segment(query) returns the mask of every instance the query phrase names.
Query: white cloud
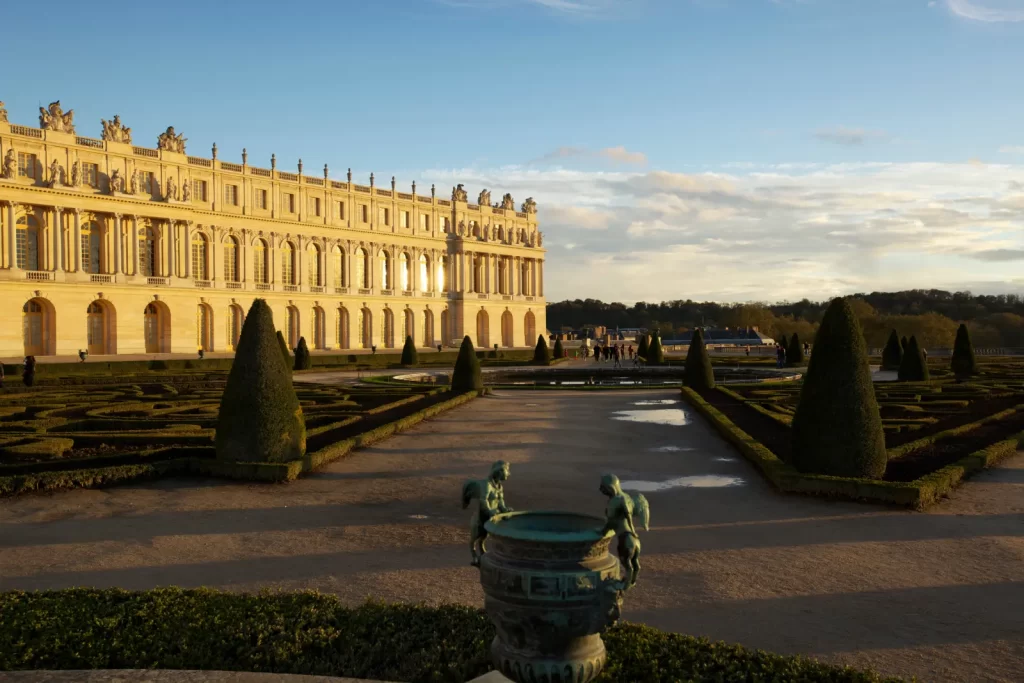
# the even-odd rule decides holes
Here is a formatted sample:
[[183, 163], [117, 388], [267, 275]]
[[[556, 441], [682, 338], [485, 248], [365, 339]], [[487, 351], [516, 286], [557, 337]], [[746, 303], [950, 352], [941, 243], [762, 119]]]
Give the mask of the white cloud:
[[859, 128], [852, 128], [841, 126], [819, 129], [813, 134], [820, 141], [843, 145], [852, 146], [862, 145], [866, 142], [878, 142], [887, 141], [890, 137], [883, 131], [876, 131]]
[[510, 191], [517, 200], [533, 195], [537, 202], [546, 255], [546, 293], [551, 300], [580, 297], [624, 301], [654, 301], [688, 298], [732, 301], [822, 298], [847, 292], [935, 287], [997, 292], [1024, 290], [1019, 274], [1024, 246], [1024, 165], [955, 163], [733, 164], [717, 173], [676, 173], [665, 171], [597, 171], [519, 167], [419, 172], [418, 176], [436, 179], [440, 188], [463, 181], [472, 195], [481, 187], [491, 188], [495, 197]]
[[532, 160], [529, 164], [548, 164], [559, 161], [575, 159], [583, 161], [603, 160], [618, 164], [637, 165], [642, 166], [647, 164], [647, 158], [644, 153], [631, 151], [620, 145], [620, 146], [605, 148], [595, 151], [583, 147], [569, 146], [563, 146], [536, 159]]
[[631, 152], [621, 145], [616, 147], [602, 149], [599, 153], [601, 156], [616, 162], [628, 164], [642, 165], [646, 165], [647, 159], [645, 154], [638, 152]]
[[462, 8], [485, 9], [519, 5], [528, 5], [539, 6], [557, 13], [581, 16], [592, 16], [616, 9], [616, 0], [436, 0], [442, 4]]
[[992, 23], [1009, 22], [1024, 22], [1024, 0], [945, 0], [945, 4], [951, 13], [957, 16], [975, 21]]
[[1024, 155], [1024, 145], [1005, 145], [1000, 147], [998, 151], [1003, 154]]

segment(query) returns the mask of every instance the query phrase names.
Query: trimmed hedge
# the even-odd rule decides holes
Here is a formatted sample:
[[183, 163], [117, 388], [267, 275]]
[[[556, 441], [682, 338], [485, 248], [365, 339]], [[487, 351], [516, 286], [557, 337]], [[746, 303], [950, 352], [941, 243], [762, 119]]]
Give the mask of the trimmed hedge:
[[903, 347], [901, 346], [899, 338], [895, 329], [893, 329], [882, 352], [881, 369], [885, 371], [898, 371], [901, 365], [903, 358]]
[[459, 393], [470, 391], [479, 391], [483, 389], [483, 383], [479, 360], [469, 336], [465, 335], [453, 371], [450, 388], [452, 392]]
[[565, 357], [564, 350], [562, 343], [560, 339], [556, 339], [554, 344], [553, 351], [553, 359], [561, 359]]
[[683, 373], [683, 385], [699, 389], [709, 389], [715, 386], [714, 376], [711, 361], [705, 346], [702, 328], [697, 328], [693, 333], [687, 353]]
[[904, 351], [904, 356], [898, 371], [898, 379], [902, 381], [917, 382], [930, 380], [929, 370], [921, 348], [918, 343], [915, 336], [912, 335]]
[[951, 361], [951, 368], [958, 379], [964, 379], [978, 373], [978, 366], [974, 350], [966, 324], [961, 324], [957, 331]]
[[[0, 644], [0, 670], [167, 669], [214, 670], [308, 674], [423, 683], [463, 682], [491, 670], [489, 647], [496, 631], [482, 610], [457, 605], [431, 606], [369, 602], [357, 608], [346, 608], [336, 596], [312, 592], [241, 594], [199, 589], [164, 588], [141, 592], [112, 589], [73, 588], [60, 591], [0, 593]], [[870, 672], [835, 666], [800, 657], [782, 656], [622, 622], [604, 635], [609, 661], [597, 681], [661, 683], [680, 681], [823, 683], [879, 683], [899, 681]]]
[[304, 336], [300, 337], [295, 351], [294, 362], [294, 371], [310, 370], [312, 366], [310, 352]]
[[411, 335], [406, 337], [400, 361], [402, 366], [414, 366], [418, 364], [418, 357], [415, 345]]
[[664, 353], [659, 330], [655, 330], [648, 348], [646, 360], [647, 365], [658, 366], [665, 364]]
[[540, 335], [535, 348], [533, 358], [533, 364], [542, 365], [548, 365], [551, 361], [551, 354], [546, 341], [543, 335]]

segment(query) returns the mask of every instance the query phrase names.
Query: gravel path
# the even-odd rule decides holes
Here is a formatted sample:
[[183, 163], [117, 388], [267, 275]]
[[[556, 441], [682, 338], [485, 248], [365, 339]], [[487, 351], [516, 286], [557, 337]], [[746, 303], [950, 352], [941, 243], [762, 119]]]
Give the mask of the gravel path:
[[317, 588], [356, 604], [368, 596], [397, 600], [483, 604], [476, 570], [468, 566], [468, 516], [459, 505], [460, 486], [467, 476], [484, 477], [492, 460], [503, 458], [513, 463], [505, 497], [517, 509], [566, 509], [602, 515], [604, 499], [597, 490], [600, 475], [611, 470], [631, 486], [645, 488], [652, 507], [652, 530], [643, 535], [643, 567], [638, 587], [626, 599], [625, 618], [654, 626], [781, 652], [802, 653], [934, 681], [1020, 681], [1024, 665], [1024, 459], [1020, 454], [1003, 466], [981, 474], [927, 514], [777, 494], [734, 452], [677, 401], [677, 391], [586, 393], [538, 391], [502, 392], [461, 407], [289, 485], [245, 485], [213, 480], [172, 480], [100, 490], [84, 490], [0, 500], [0, 590], [89, 586], [139, 589], [165, 585], [208, 586], [234, 590]]

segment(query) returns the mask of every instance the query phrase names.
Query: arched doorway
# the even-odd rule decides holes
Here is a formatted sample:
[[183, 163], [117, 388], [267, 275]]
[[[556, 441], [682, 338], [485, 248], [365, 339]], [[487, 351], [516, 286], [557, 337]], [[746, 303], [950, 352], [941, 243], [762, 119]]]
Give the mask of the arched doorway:
[[476, 333], [477, 341], [477, 347], [486, 348], [490, 346], [489, 333], [489, 317], [485, 309], [481, 309], [477, 315], [477, 329]]
[[214, 350], [213, 335], [213, 315], [212, 308], [204, 303], [200, 303], [197, 309], [197, 348], [205, 352], [210, 352]]
[[535, 316], [532, 311], [528, 311], [525, 316], [524, 327], [525, 346], [531, 346], [537, 344], [537, 337], [535, 321]]
[[372, 312], [366, 307], [360, 309], [358, 323], [360, 348], [369, 349], [373, 345], [372, 340]]
[[286, 323], [284, 335], [290, 349], [294, 350], [298, 345], [298, 341], [300, 336], [300, 329], [299, 310], [294, 306], [288, 306], [286, 310]]
[[227, 340], [229, 349], [233, 351], [237, 349], [238, 344], [244, 319], [242, 308], [236, 304], [232, 304], [229, 308], [227, 332]]
[[405, 337], [409, 337], [413, 339], [414, 345], [415, 343], [414, 314], [412, 310], [407, 308], [404, 312], [404, 321]]
[[450, 323], [450, 315], [449, 310], [446, 308], [442, 310], [440, 317], [441, 325], [441, 342], [443, 346], [447, 347], [451, 345], [451, 335], [452, 335]]
[[23, 342], [26, 356], [55, 355], [55, 312], [51, 303], [45, 299], [36, 297], [26, 302], [23, 307]]
[[350, 349], [349, 323], [349, 315], [347, 309], [343, 306], [339, 306], [337, 313], [337, 322], [336, 339], [338, 347], [342, 349]]
[[423, 346], [427, 348], [431, 348], [435, 346], [434, 325], [434, 317], [432, 311], [429, 309], [425, 309], [423, 316]]
[[385, 308], [383, 312], [383, 316], [382, 343], [385, 348], [394, 348], [394, 315], [390, 308]]
[[326, 348], [325, 341], [325, 315], [323, 309], [316, 305], [313, 309], [313, 336], [314, 348], [318, 350], [322, 350]]
[[501, 320], [501, 326], [502, 346], [508, 348], [514, 347], [513, 334], [513, 317], [510, 311], [507, 310], [503, 312]]
[[113, 306], [109, 302], [102, 300], [95, 300], [87, 307], [87, 350], [90, 355], [111, 355], [116, 354], [116, 320]]
[[144, 336], [146, 353], [170, 353], [171, 337], [170, 312], [166, 305], [158, 300], [146, 305], [144, 312]]

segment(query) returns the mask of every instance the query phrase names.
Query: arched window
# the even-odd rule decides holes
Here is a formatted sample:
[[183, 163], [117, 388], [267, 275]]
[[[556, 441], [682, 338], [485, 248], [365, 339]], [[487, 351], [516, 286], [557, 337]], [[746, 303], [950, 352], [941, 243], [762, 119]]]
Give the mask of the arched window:
[[286, 310], [286, 325], [284, 335], [288, 343], [289, 349], [294, 350], [298, 345], [298, 340], [300, 336], [300, 329], [299, 310], [294, 306], [288, 306]]
[[208, 352], [213, 350], [213, 323], [212, 308], [206, 304], [199, 304], [197, 312], [197, 348], [202, 350]]
[[427, 348], [431, 348], [435, 346], [434, 327], [434, 318], [433, 313], [430, 309], [426, 309], [423, 314], [423, 346]]
[[482, 309], [477, 313], [477, 346], [480, 347], [486, 348], [490, 346], [489, 335], [489, 317], [486, 311]]
[[102, 235], [99, 225], [94, 221], [88, 221], [80, 227], [80, 244], [82, 271], [87, 273], [98, 274], [102, 272], [101, 250], [102, 242]]
[[535, 345], [537, 342], [537, 335], [535, 321], [535, 316], [532, 311], [528, 311], [525, 316], [524, 325], [525, 335], [524, 333], [525, 341], [524, 345], [527, 346]]
[[161, 302], [153, 302], [144, 307], [144, 337], [146, 353], [166, 353], [170, 351], [170, 316], [165, 304]]
[[446, 307], [441, 313], [440, 319], [441, 323], [441, 342], [443, 346], [449, 346], [451, 342], [450, 323], [450, 313]]
[[209, 280], [207, 266], [208, 246], [207, 237], [203, 234], [198, 232], [193, 235], [191, 248], [192, 270], [192, 275], [194, 279], [201, 280]]
[[314, 349], [322, 350], [326, 348], [325, 343], [325, 317], [323, 309], [319, 306], [313, 307], [313, 343]]
[[415, 344], [416, 335], [415, 331], [414, 312], [410, 309], [406, 309], [404, 312], [404, 321], [405, 337], [409, 337], [413, 339], [413, 343]]
[[381, 250], [379, 253], [379, 257], [381, 276], [381, 288], [387, 290], [391, 289], [390, 284], [391, 284], [390, 271], [391, 255], [385, 250]]
[[229, 308], [227, 335], [227, 340], [230, 350], [236, 350], [240, 336], [241, 330], [243, 323], [243, 312], [241, 307], [236, 304], [232, 304]]
[[253, 246], [253, 263], [254, 267], [253, 276], [256, 283], [266, 284], [268, 281], [268, 252], [266, 242], [262, 239], [257, 239]]
[[425, 292], [433, 291], [430, 275], [429, 259], [425, 254], [421, 254], [418, 260], [419, 262], [419, 269], [420, 291]]
[[360, 247], [356, 252], [355, 256], [356, 262], [356, 283], [359, 288], [370, 289], [369, 276], [370, 269], [369, 266], [369, 257], [367, 251]]
[[386, 348], [394, 348], [394, 318], [392, 310], [389, 308], [385, 308], [383, 312], [383, 323], [382, 336], [383, 346]]
[[318, 245], [311, 243], [307, 247], [308, 273], [309, 271], [308, 283], [310, 287], [318, 287], [323, 286], [323, 282], [321, 270], [320, 250]]
[[31, 215], [26, 215], [19, 218], [16, 225], [16, 255], [18, 267], [27, 270], [37, 271], [41, 269], [40, 256], [40, 229], [37, 219]]
[[368, 308], [360, 308], [357, 322], [359, 334], [359, 344], [360, 348], [367, 349], [371, 348], [372, 344], [372, 315]]
[[[232, 236], [228, 236], [224, 243], [224, 259], [223, 263], [224, 269], [224, 277], [226, 282], [239, 282], [239, 254], [238, 241]], [[233, 338], [229, 335], [229, 340]]]
[[116, 353], [114, 346], [114, 334], [116, 328], [113, 317], [113, 306], [103, 301], [95, 300], [87, 308], [87, 350], [90, 355], [104, 355]]
[[154, 276], [158, 273], [157, 264], [157, 256], [155, 232], [151, 226], [145, 225], [139, 229], [139, 274], [145, 276]]
[[295, 285], [295, 250], [294, 245], [290, 242], [284, 242], [281, 249], [282, 255], [281, 263], [282, 269], [282, 283], [288, 285]]
[[53, 355], [52, 344], [55, 336], [54, 319], [52, 312], [52, 304], [42, 299], [31, 299], [23, 305], [23, 338], [25, 355]]
[[333, 281], [333, 285], [336, 290], [345, 286], [346, 279], [344, 251], [340, 247], [335, 246], [332, 251]]
[[511, 312], [507, 310], [502, 314], [501, 321], [501, 328], [502, 346], [509, 348], [514, 346], [513, 335], [513, 317]]
[[336, 342], [339, 349], [350, 349], [349, 332], [349, 315], [347, 310], [344, 306], [340, 306], [337, 311]]
[[442, 256], [438, 259], [437, 268], [437, 275], [439, 286], [443, 292], [450, 292], [450, 286], [448, 274], [448, 265], [447, 258]]
[[410, 291], [412, 287], [412, 277], [410, 259], [409, 254], [403, 251], [400, 255], [399, 271], [400, 273], [400, 284], [402, 291]]

